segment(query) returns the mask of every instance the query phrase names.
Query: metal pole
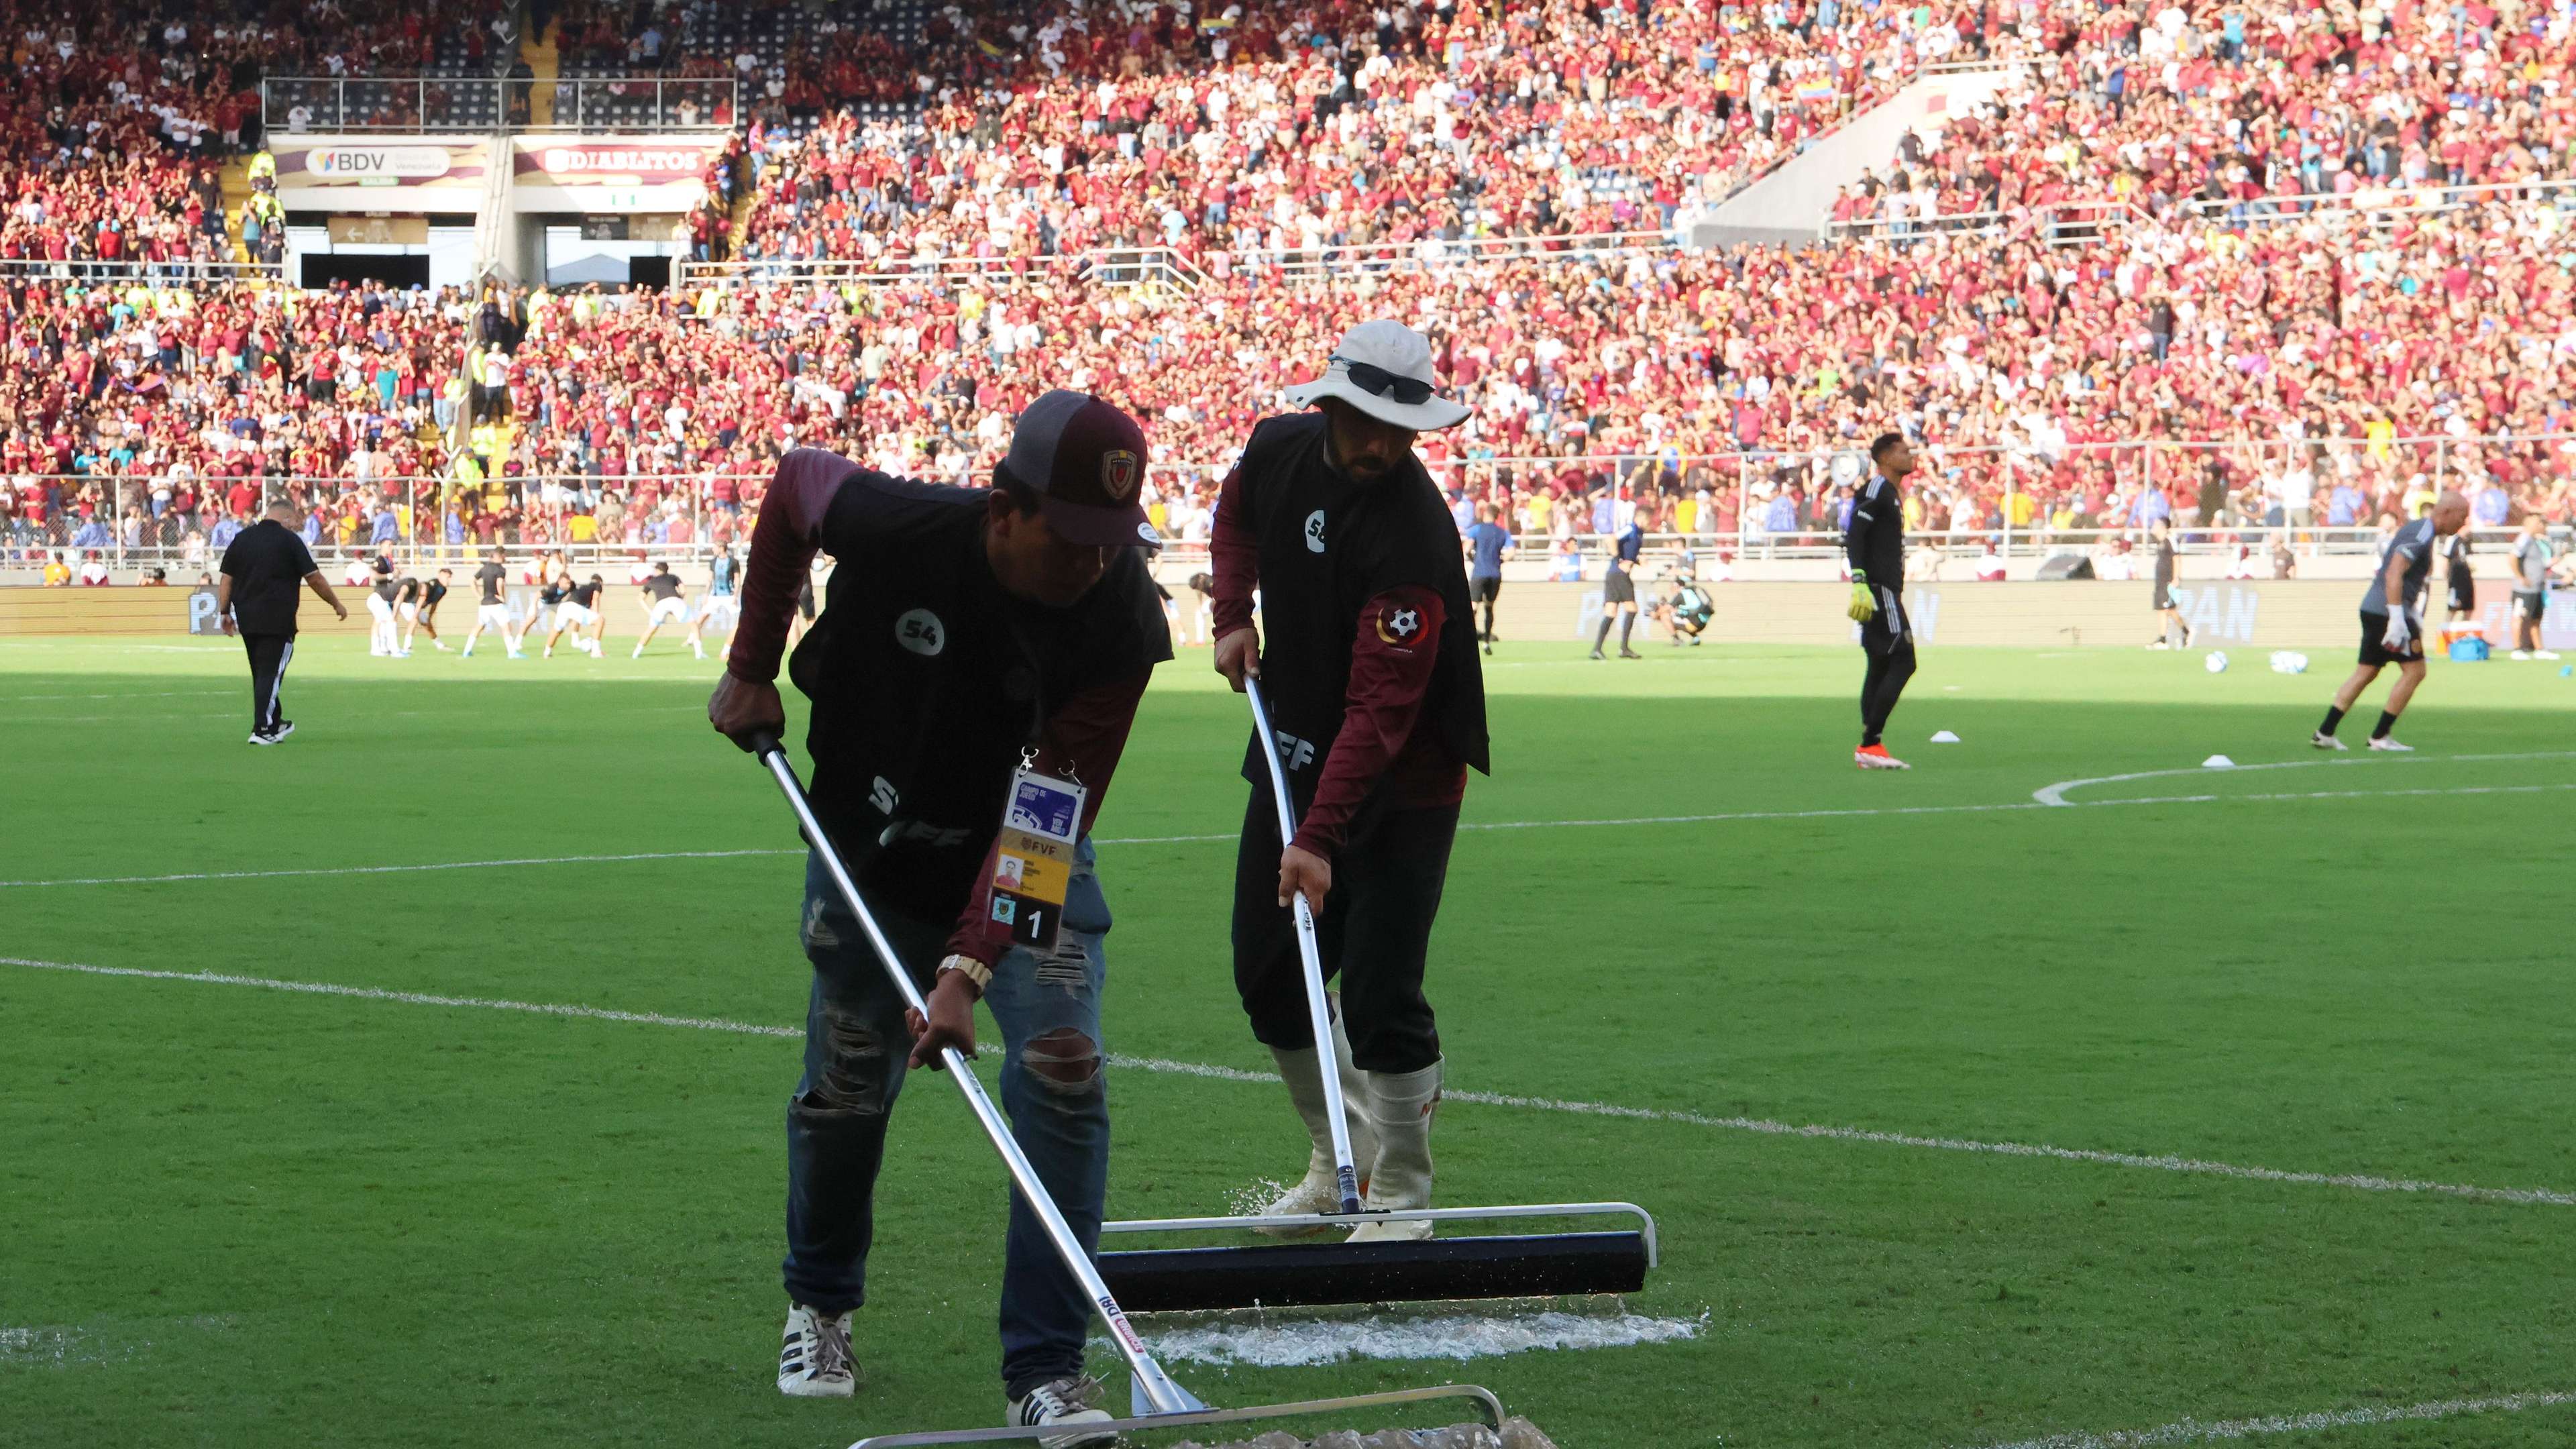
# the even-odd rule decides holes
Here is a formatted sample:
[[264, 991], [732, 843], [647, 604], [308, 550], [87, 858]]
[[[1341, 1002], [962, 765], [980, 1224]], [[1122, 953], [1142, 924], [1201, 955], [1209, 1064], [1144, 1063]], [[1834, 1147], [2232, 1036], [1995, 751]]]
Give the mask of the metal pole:
[[[1339, 1079], [1339, 1067], [1317, 943], [1315, 923], [1307, 899], [1300, 893], [1292, 898], [1306, 994], [1336, 1169], [1336, 1185], [1340, 1213], [1354, 1215], [1362, 1212]], [[1266, 761], [1279, 817], [1280, 837], [1284, 850], [1296, 834], [1295, 813], [1278, 752], [1278, 740], [1272, 731], [1258, 682], [1247, 674], [1243, 684], [1254, 718], [1259, 748]]]
[[[1150, 1355], [1013, 1136], [1001, 1114], [959, 1050], [949, 1046], [941, 1050], [942, 1063], [1003, 1160], [1015, 1186], [1081, 1288], [1111, 1328], [1116, 1345], [1129, 1364], [1139, 1391], [1158, 1413], [1178, 1413], [1205, 1406], [1174, 1383]], [[753, 741], [758, 758], [769, 769], [798, 820], [802, 830], [907, 1006], [927, 1018], [927, 1004], [890, 941], [882, 932], [814, 812], [778, 738], [765, 735]]]

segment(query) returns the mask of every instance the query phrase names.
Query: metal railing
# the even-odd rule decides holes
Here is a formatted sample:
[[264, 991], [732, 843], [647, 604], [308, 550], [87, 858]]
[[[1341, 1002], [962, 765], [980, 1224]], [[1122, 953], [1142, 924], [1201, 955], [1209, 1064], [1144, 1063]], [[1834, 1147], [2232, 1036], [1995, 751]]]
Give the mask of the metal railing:
[[1536, 233], [1444, 239], [1433, 237], [1303, 248], [1206, 253], [1206, 269], [1220, 277], [1238, 269], [1295, 276], [1316, 276], [1341, 273], [1434, 270], [1485, 263], [1535, 259], [1578, 261], [1669, 252], [1676, 246], [1676, 234], [1663, 230], [1634, 230], [1618, 232], [1571, 234]]
[[1094, 249], [1081, 255], [1079, 275], [1084, 281], [1107, 286], [1146, 287], [1158, 286], [1194, 293], [1209, 284], [1211, 278], [1197, 263], [1180, 251], [1165, 247], [1115, 247]]
[[[280, 501], [320, 514], [311, 536], [318, 558], [389, 557], [406, 566], [492, 546], [561, 549], [577, 560], [633, 559], [639, 554], [676, 563], [703, 561], [721, 547], [745, 543], [755, 513], [739, 499], [764, 490], [769, 476], [535, 474], [468, 484], [428, 477], [375, 479], [280, 477], [258, 479], [248, 507], [236, 512], [227, 493], [235, 480], [145, 476], [0, 478], [23, 498], [59, 488], [39, 523], [21, 507], [0, 518], [0, 567], [34, 568], [58, 554], [75, 566], [93, 556], [117, 569], [165, 567], [178, 583], [216, 565], [230, 533]], [[474, 523], [488, 509], [493, 519], [488, 541]], [[719, 500], [719, 479], [733, 483], [733, 500]], [[177, 500], [192, 492], [194, 505], [182, 510]]]
[[[2512, 452], [2562, 477], [2576, 464], [2576, 433], [2281, 440], [2148, 440], [2057, 448], [2031, 444], [1923, 445], [1907, 490], [1919, 516], [1908, 534], [1936, 545], [1962, 549], [1990, 543], [2007, 560], [2142, 536], [2158, 509], [2136, 506], [2151, 492], [2164, 497], [2183, 553], [2212, 553], [2280, 538], [2305, 558], [2369, 552], [2383, 537], [2375, 499], [2382, 485], [2422, 478], [2414, 496], [2484, 480], [2495, 455]], [[354, 550], [416, 560], [483, 543], [472, 522], [487, 509], [494, 517], [494, 542], [510, 547], [568, 547], [585, 557], [706, 558], [720, 541], [745, 539], [768, 474], [617, 474], [539, 472], [462, 486], [442, 479], [283, 478], [262, 480], [250, 517], [272, 501], [328, 505], [334, 541], [351, 495], [363, 500]], [[1523, 552], [1571, 535], [1585, 553], [1600, 551], [1591, 498], [1607, 489], [1655, 500], [1655, 532], [1764, 559], [1826, 558], [1841, 551], [1836, 487], [1867, 476], [1867, 456], [1857, 449], [1459, 457], [1439, 466], [1438, 480], [1480, 499], [1499, 483], [1522, 491], [1573, 486]], [[28, 565], [55, 551], [96, 552], [115, 565], [203, 566], [229, 502], [213, 492], [184, 514], [168, 502], [196, 480], [76, 476], [8, 479], [22, 494], [60, 491], [40, 525], [20, 513], [0, 522], [0, 562]], [[2042, 501], [2069, 496], [2048, 480], [2067, 461], [2091, 475], [2084, 490], [2125, 500], [2124, 516], [2053, 521]], [[1156, 463], [1150, 473], [1162, 496], [1208, 501], [1228, 462]], [[2294, 462], [2314, 471], [2305, 506], [2290, 505], [2284, 483]], [[2338, 484], [2361, 480], [2365, 511], [2347, 521]], [[2200, 480], [2216, 476], [2225, 484], [2207, 520], [2199, 516]], [[2515, 520], [2474, 517], [2481, 539]], [[1170, 557], [1196, 557], [1203, 546], [1176, 540]], [[1776, 502], [1793, 489], [1807, 500], [1804, 510]], [[389, 536], [378, 539], [378, 516], [390, 509]], [[1674, 527], [1683, 503], [1692, 505], [1687, 529]]]
[[777, 258], [718, 261], [677, 260], [673, 268], [674, 287], [823, 283], [891, 287], [929, 283], [948, 285], [976, 279], [1010, 280], [1033, 276], [1072, 274], [1083, 259], [1063, 254], [958, 255], [900, 256], [891, 253], [874, 259]]
[[415, 76], [407, 77], [271, 77], [261, 82], [263, 126], [270, 136], [349, 133], [524, 132], [649, 132], [729, 129], [738, 120], [739, 81], [732, 77], [665, 77], [643, 75], [546, 80], [520, 77]]
[[2576, 179], [2548, 179], [2529, 181], [2454, 186], [2434, 181], [2413, 185], [2372, 182], [2347, 193], [2301, 193], [2187, 202], [2187, 209], [2200, 218], [2232, 226], [2324, 217], [2351, 217], [2374, 220], [2461, 210], [2484, 203], [2547, 199], [2560, 209], [2576, 209]]
[[1931, 234], [1986, 235], [2028, 225], [2039, 229], [2053, 245], [2077, 245], [2097, 240], [2104, 225], [2150, 220], [2147, 213], [2127, 201], [2102, 200], [2053, 203], [2042, 206], [1912, 217], [1875, 216], [1830, 223], [1826, 235], [1835, 240], [1879, 240], [1906, 242]]
[[125, 281], [180, 285], [216, 285], [235, 282], [279, 279], [284, 273], [280, 264], [230, 259], [143, 260], [130, 258], [113, 260], [87, 259], [56, 260], [19, 258], [0, 260], [0, 278], [16, 280], [96, 282]]

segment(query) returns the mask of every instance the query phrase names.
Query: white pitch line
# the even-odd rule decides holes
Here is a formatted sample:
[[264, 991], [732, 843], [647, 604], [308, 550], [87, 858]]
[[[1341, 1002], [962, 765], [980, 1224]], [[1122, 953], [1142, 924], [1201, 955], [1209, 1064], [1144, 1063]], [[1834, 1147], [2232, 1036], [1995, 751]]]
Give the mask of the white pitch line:
[[[2089, 801], [2057, 801], [2055, 807], [2035, 801], [1903, 807], [1871, 807], [1790, 811], [1755, 811], [1643, 817], [1461, 823], [1460, 831], [1506, 831], [1559, 828], [1585, 828], [2040, 811], [2052, 808], [2104, 808], [2172, 804], [2261, 803], [2332, 799], [2540, 793], [2576, 789], [2576, 782], [2527, 785], [2225, 794], [2206, 793]], [[184, 873], [142, 876], [0, 880], [0, 889], [398, 873], [504, 867], [773, 856], [806, 854], [800, 847], [500, 859], [395, 865], [296, 868], [264, 871]], [[1102, 846], [1233, 842], [1240, 836], [1232, 832], [1096, 840]], [[2153, 775], [2225, 773], [2194, 770], [2149, 773]]]
[[804, 1030], [711, 1018], [692, 1018], [582, 1006], [454, 996], [207, 972], [178, 972], [46, 961], [26, 958], [0, 957], [0, 965], [96, 976], [240, 986], [288, 992], [352, 998], [401, 1004], [496, 1010], [623, 1023], [663, 1026], [751, 1035], [802, 1038]]
[[160, 698], [210, 697], [238, 698], [246, 692], [240, 689], [221, 690], [146, 692], [141, 693], [121, 692], [78, 694], [40, 694], [9, 696], [4, 701], [11, 704], [37, 701]]
[[2542, 751], [2534, 752], [2450, 755], [2412, 755], [2374, 759], [2366, 756], [2359, 759], [2326, 758], [2234, 765], [2216, 771], [2204, 766], [2154, 770], [2056, 782], [2033, 792], [2032, 800], [2041, 806], [2062, 807], [2070, 805], [2120, 803], [2065, 800], [2064, 793], [2083, 787], [2148, 779], [2301, 768], [2364, 766], [2576, 758], [2576, 751]]
[[2209, 1422], [2187, 1419], [2149, 1429], [2074, 1433], [1961, 1449], [2147, 1449], [2238, 1441], [2262, 1436], [2411, 1422], [2423, 1422], [2495, 1413], [2512, 1413], [2576, 1403], [2576, 1393], [2536, 1392], [2472, 1399], [2431, 1401], [2407, 1406], [2289, 1414], [2237, 1420]]
[[[1444, 1091], [1446, 1100], [1532, 1111], [1684, 1125], [1766, 1135], [2057, 1161], [2383, 1193], [2429, 1194], [2517, 1205], [2576, 1206], [2576, 1194], [2540, 1189], [2503, 1189], [2351, 1174], [2300, 1172], [2164, 1155], [2153, 1156], [2031, 1144], [1934, 1137], [1860, 1129], [1465, 1090]], [[803, 1029], [708, 1018], [681, 1017], [583, 1006], [441, 995], [205, 972], [174, 972], [0, 956], [0, 965], [73, 974], [239, 986], [406, 1004], [494, 1010], [773, 1037], [803, 1038]], [[1245, 1083], [1276, 1083], [1274, 1075], [1217, 1065], [1112, 1054], [1108, 1062], [1123, 1069]]]
[[750, 849], [587, 855], [384, 865], [302, 868], [259, 871], [205, 872], [139, 876], [0, 881], [0, 888], [137, 884], [319, 876], [382, 874], [523, 866], [545, 866], [588, 863], [614, 863], [674, 859], [705, 859], [805, 854], [802, 849]]

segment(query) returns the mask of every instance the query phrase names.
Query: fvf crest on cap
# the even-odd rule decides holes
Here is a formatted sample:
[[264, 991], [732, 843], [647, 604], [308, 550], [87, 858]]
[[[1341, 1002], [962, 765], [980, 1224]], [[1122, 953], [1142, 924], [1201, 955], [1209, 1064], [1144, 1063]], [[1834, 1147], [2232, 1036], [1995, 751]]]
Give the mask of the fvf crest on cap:
[[1008, 453], [996, 469], [1001, 477], [1038, 495], [1049, 527], [1071, 542], [1101, 547], [1146, 546], [1157, 541], [1141, 502], [1141, 484], [1151, 456], [1140, 425], [1122, 409], [1094, 395], [1059, 388], [1042, 395], [1020, 413]]

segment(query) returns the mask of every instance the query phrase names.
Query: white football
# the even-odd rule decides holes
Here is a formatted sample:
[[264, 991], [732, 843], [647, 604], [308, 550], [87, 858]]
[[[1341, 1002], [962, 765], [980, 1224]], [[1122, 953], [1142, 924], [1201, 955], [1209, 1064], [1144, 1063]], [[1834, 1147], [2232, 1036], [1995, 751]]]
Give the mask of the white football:
[[2228, 667], [2228, 657], [2221, 651], [2212, 651], [2205, 656], [2204, 664], [2207, 671], [2214, 674], [2224, 672]]

